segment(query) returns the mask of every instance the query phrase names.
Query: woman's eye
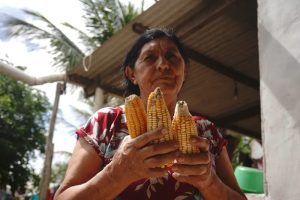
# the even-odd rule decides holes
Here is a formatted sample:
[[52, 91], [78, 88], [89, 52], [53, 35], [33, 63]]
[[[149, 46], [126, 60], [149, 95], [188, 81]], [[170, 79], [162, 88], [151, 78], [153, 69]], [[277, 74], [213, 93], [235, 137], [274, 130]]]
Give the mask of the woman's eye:
[[152, 61], [156, 60], [156, 56], [152, 54], [148, 55], [145, 57], [146, 62], [147, 61]]
[[178, 57], [173, 53], [170, 52], [165, 55], [166, 59], [170, 60], [171, 59], [175, 59]]

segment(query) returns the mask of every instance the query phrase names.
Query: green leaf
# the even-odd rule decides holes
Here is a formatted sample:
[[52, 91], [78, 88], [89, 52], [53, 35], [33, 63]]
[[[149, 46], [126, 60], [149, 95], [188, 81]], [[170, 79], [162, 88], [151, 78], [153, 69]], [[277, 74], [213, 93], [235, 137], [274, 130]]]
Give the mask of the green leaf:
[[44, 93], [33, 89], [26, 85], [2, 75], [0, 75], [0, 136], [0, 150], [1, 154], [0, 161], [0, 180], [1, 186], [6, 185], [10, 185], [13, 191], [17, 188], [25, 188], [26, 183], [32, 175], [33, 171], [28, 167], [28, 163], [35, 150], [44, 150], [46, 126], [45, 117], [49, 108], [49, 103]]

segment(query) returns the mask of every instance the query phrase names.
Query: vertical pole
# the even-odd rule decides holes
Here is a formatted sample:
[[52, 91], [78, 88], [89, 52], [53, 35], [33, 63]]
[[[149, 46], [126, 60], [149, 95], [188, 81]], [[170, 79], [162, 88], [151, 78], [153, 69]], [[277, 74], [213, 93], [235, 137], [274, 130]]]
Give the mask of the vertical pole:
[[54, 130], [58, 108], [60, 95], [62, 94], [63, 90], [63, 86], [61, 83], [57, 83], [56, 88], [56, 92], [54, 104], [50, 123], [49, 132], [47, 139], [46, 148], [46, 157], [44, 163], [41, 180], [39, 185], [39, 189], [40, 193], [39, 194], [40, 200], [46, 200], [47, 191], [49, 187], [50, 180], [51, 174], [51, 168], [52, 160], [53, 156], [54, 144], [52, 143]]
[[104, 102], [104, 92], [101, 88], [97, 87], [95, 91], [94, 102], [94, 112], [95, 112], [101, 108], [103, 106]]

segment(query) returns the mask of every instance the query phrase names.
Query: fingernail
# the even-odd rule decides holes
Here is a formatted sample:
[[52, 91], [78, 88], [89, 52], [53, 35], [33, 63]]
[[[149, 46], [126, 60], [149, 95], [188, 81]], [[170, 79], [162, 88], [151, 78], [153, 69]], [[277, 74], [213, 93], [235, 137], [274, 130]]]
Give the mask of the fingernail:
[[191, 137], [190, 142], [195, 143], [197, 140], [194, 138], [192, 138]]
[[172, 175], [174, 178], [179, 177], [179, 173], [174, 172]]

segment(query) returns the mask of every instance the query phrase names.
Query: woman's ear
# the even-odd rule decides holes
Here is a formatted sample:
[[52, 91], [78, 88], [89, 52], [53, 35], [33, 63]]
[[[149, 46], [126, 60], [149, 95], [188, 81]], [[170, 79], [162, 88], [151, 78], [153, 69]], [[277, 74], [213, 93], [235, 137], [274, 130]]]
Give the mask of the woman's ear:
[[126, 68], [125, 66], [125, 74], [128, 79], [135, 85], [137, 85], [137, 82], [135, 78], [134, 71], [131, 67], [127, 66]]

